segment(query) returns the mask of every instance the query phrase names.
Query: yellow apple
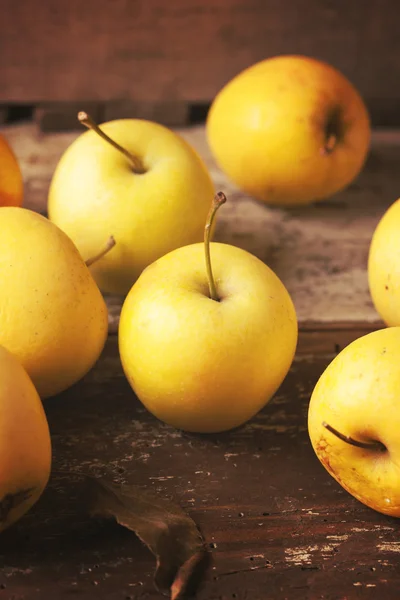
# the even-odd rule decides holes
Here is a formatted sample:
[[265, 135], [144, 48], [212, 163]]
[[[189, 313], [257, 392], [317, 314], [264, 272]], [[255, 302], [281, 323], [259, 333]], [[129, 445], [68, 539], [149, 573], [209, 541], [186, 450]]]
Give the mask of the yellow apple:
[[77, 138], [63, 155], [56, 169], [51, 183], [48, 200], [49, 218], [69, 235], [85, 259], [94, 254], [111, 234], [116, 238], [116, 248], [92, 268], [93, 275], [102, 291], [122, 295], [127, 293], [144, 268], [162, 255], [180, 246], [200, 241], [205, 221], [214, 190], [210, 176], [202, 160], [191, 146], [176, 133], [161, 125], [144, 120], [124, 119], [108, 122], [98, 128], [85, 113], [80, 113], [79, 119], [91, 129]]
[[400, 326], [400, 199], [389, 207], [379, 222], [374, 232], [370, 246], [368, 262], [368, 273], [370, 293], [377, 312], [386, 324], [390, 326]]
[[40, 398], [30, 378], [15, 356], [0, 346], [0, 470], [0, 531], [11, 525], [30, 509], [42, 493], [49, 479], [51, 463], [51, 443], [48, 424]]
[[370, 125], [367, 109], [357, 90], [341, 73], [326, 63], [304, 56], [283, 55], [264, 60], [246, 69], [235, 77], [218, 93], [211, 106], [207, 121], [207, 137], [212, 152], [220, 167], [238, 187], [261, 201], [273, 205], [303, 205], [331, 196], [348, 185], [360, 172], [368, 151], [370, 139]]
[[269, 400], [283, 381], [292, 362], [297, 342], [297, 321], [294, 307], [288, 292], [278, 277], [268, 266], [246, 251], [230, 245], [209, 242], [209, 230], [217, 208], [224, 200], [224, 195], [218, 194], [206, 227], [205, 244], [199, 243], [177, 249], [156, 261], [143, 272], [126, 297], [122, 310], [119, 328], [119, 350], [124, 371], [134, 391], [149, 411], [163, 421], [177, 428], [193, 432], [218, 432], [239, 426], [255, 415]]
[[309, 406], [308, 421], [309, 436], [316, 454], [324, 467], [346, 490], [361, 502], [373, 509], [384, 514], [400, 517], [400, 371], [400, 327], [393, 327], [372, 332], [355, 340], [337, 355], [323, 373], [313, 391]]
[[1, 207], [0, 212], [0, 343], [15, 355], [28, 373], [42, 398], [55, 395], [69, 387], [85, 375], [97, 360], [104, 346], [108, 332], [108, 315], [106, 305], [99, 289], [75, 246], [65, 233], [43, 216], [27, 209], [15, 207]]

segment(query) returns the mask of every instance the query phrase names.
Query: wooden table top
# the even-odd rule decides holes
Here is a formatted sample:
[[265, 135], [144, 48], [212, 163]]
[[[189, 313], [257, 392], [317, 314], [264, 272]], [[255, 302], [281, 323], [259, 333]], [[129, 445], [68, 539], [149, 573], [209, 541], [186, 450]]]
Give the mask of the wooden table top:
[[[346, 493], [321, 466], [309, 443], [306, 418], [310, 394], [319, 376], [338, 351], [355, 338], [382, 326], [368, 295], [366, 260], [370, 238], [382, 213], [400, 194], [400, 133], [389, 131], [374, 132], [371, 154], [366, 167], [359, 179], [334, 199], [303, 209], [284, 210], [267, 208], [240, 194], [215, 167], [206, 146], [203, 127], [181, 131], [207, 161], [217, 187], [226, 193], [230, 201], [220, 212], [215, 238], [248, 249], [270, 265], [286, 284], [296, 305], [300, 330], [297, 354], [289, 374], [272, 401], [250, 422], [233, 432], [212, 436], [184, 434], [155, 420], [138, 402], [124, 377], [118, 357], [116, 336], [121, 298], [107, 298], [110, 310], [110, 334], [104, 353], [95, 368], [73, 388], [45, 403], [53, 440], [54, 470], [49, 486], [36, 506], [18, 523], [0, 536], [0, 600], [65, 599], [69, 598], [118, 600], [162, 598], [153, 585], [154, 557], [133, 534], [113, 524], [101, 524], [74, 510], [80, 473], [111, 474], [114, 480], [152, 488], [181, 505], [200, 527], [211, 556], [211, 564], [197, 596], [201, 600], [302, 600], [306, 599], [345, 600], [376, 598], [400, 599], [400, 520], [375, 513]], [[45, 213], [47, 188], [58, 157], [77, 133], [42, 135], [31, 124], [25, 124], [0, 130], [10, 139], [21, 162], [27, 192], [25, 206]]]

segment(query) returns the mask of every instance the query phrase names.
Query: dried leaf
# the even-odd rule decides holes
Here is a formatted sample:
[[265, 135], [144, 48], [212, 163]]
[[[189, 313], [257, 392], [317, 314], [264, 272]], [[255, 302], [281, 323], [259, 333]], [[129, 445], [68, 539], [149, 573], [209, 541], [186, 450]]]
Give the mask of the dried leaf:
[[154, 580], [159, 590], [170, 593], [171, 600], [177, 600], [190, 591], [191, 594], [206, 566], [207, 556], [201, 535], [194, 522], [179, 506], [159, 497], [154, 493], [136, 486], [124, 485], [120, 486], [98, 478], [87, 478], [87, 491], [89, 503], [89, 511], [91, 515], [116, 519], [119, 524], [134, 532], [151, 551], [156, 556], [157, 564]]

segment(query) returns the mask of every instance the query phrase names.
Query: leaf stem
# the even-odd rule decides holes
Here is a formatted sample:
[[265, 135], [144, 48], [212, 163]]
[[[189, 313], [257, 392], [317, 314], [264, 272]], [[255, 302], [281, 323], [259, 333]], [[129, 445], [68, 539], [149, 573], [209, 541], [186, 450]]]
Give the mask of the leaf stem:
[[388, 449], [380, 441], [374, 440], [370, 442], [363, 442], [355, 439], [349, 436], [343, 434], [333, 427], [324, 421], [322, 424], [325, 428], [339, 439], [346, 443], [360, 448], [372, 450], [378, 450], [382, 452]]
[[104, 140], [110, 144], [116, 149], [122, 153], [130, 162], [133, 170], [136, 174], [143, 174], [146, 172], [143, 165], [138, 157], [134, 156], [119, 144], [109, 137], [94, 121], [86, 112], [80, 111], [78, 114], [78, 120], [89, 129], [90, 129], [96, 133]]
[[116, 244], [116, 242], [113, 236], [110, 236], [104, 248], [96, 255], [86, 260], [85, 263], [87, 267], [91, 266], [91, 265], [99, 260], [109, 252]]
[[222, 192], [218, 192], [213, 199], [213, 201], [207, 218], [204, 235], [204, 243], [206, 267], [210, 296], [211, 299], [218, 302], [219, 300], [213, 275], [210, 254], [210, 238], [211, 230], [216, 214], [216, 213], [220, 206], [226, 202], [226, 196]]

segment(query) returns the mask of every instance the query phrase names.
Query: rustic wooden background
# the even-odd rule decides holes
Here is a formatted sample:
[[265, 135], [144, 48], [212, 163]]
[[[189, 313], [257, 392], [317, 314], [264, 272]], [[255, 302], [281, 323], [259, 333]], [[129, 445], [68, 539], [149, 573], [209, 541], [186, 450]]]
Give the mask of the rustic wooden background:
[[[375, 125], [400, 125], [399, 101], [400, 97], [400, 38], [398, 31], [400, 4], [395, 0], [276, 0], [115, 0], [41, 0], [0, 0], [0, 104], [33, 104], [45, 128], [54, 128], [57, 117], [61, 126], [75, 127], [76, 102], [102, 120], [123, 116], [145, 116], [169, 123], [182, 124], [190, 118], [191, 107], [209, 103], [221, 87], [239, 71], [259, 60], [281, 53], [301, 53], [328, 61], [352, 80], [367, 101]], [[67, 121], [60, 119], [62, 113], [70, 115]]]

